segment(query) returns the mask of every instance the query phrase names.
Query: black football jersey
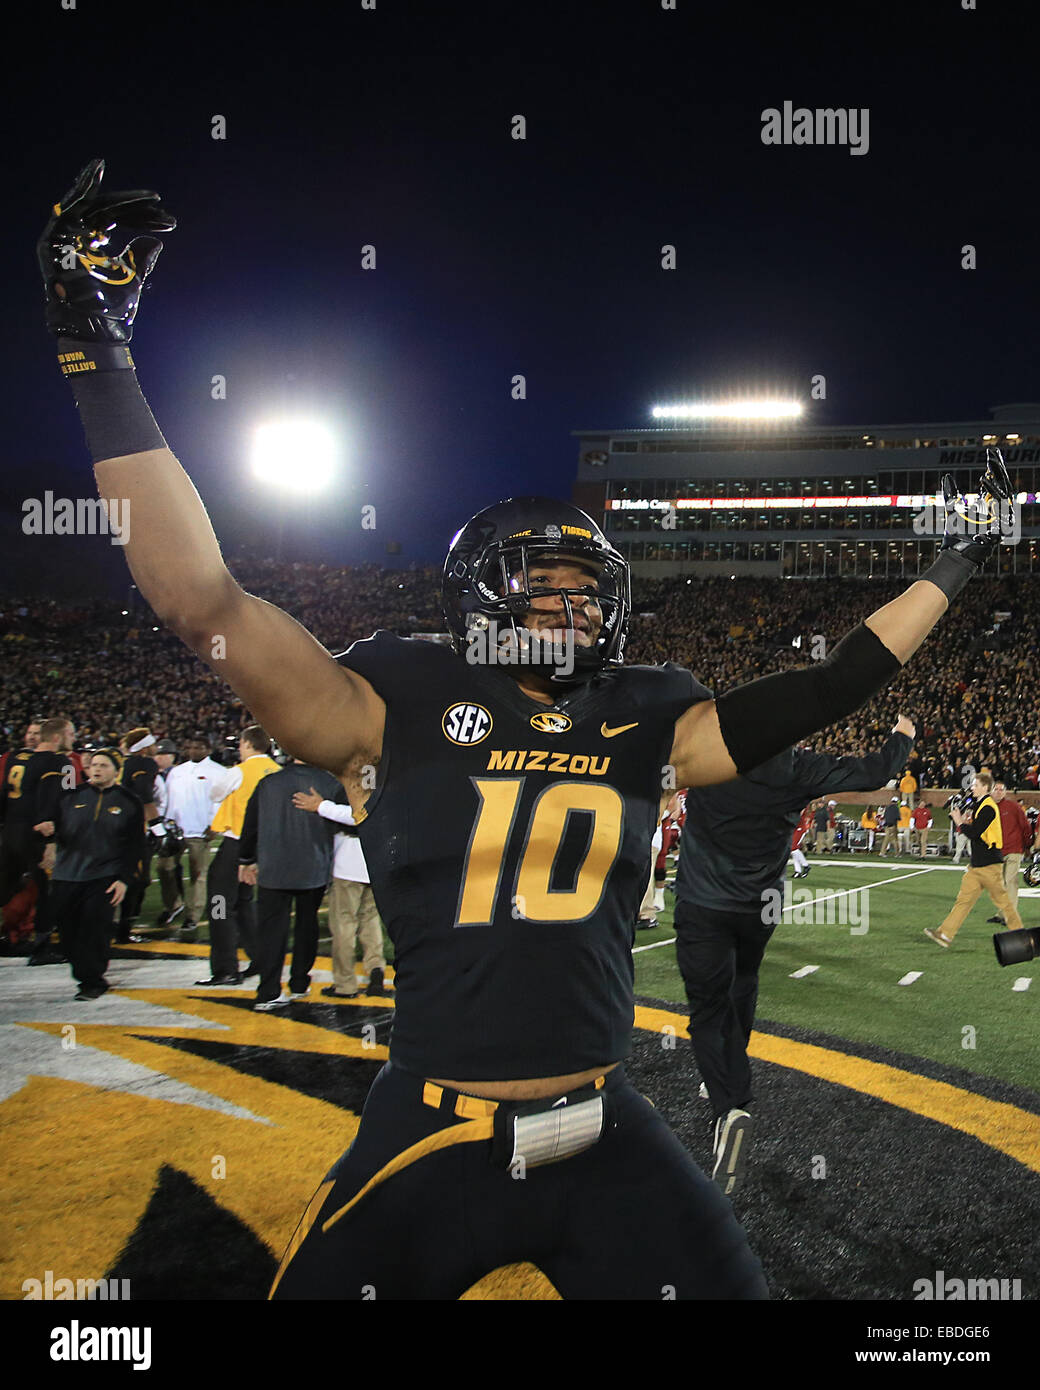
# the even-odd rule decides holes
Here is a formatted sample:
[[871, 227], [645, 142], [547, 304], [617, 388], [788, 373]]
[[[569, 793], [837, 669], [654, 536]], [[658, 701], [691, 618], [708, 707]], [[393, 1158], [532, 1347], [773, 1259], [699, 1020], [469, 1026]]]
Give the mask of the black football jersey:
[[129, 754], [124, 761], [120, 782], [124, 787], [133, 792], [144, 806], [155, 801], [155, 781], [159, 771], [157, 762], [154, 758], [140, 754]]
[[413, 1074], [463, 1081], [506, 1080], [563, 1074], [620, 1061], [629, 1051], [633, 1015], [631, 950], [638, 907], [651, 867], [651, 844], [677, 719], [688, 706], [713, 696], [678, 666], [621, 668], [567, 689], [551, 707], [527, 697], [504, 669], [470, 664], [439, 644], [380, 633], [354, 644], [340, 661], [369, 680], [388, 705], [383, 750], [374, 790], [358, 823], [379, 912], [394, 943], [397, 999], [390, 1058]]
[[9, 759], [5, 774], [5, 822], [12, 827], [28, 828], [41, 821], [55, 819], [62, 792], [74, 788], [76, 784], [75, 766], [68, 754], [46, 750], [30, 752], [22, 750]]
[[4, 821], [13, 825], [27, 822], [29, 809], [24, 800], [23, 784], [29, 761], [33, 754], [33, 750], [22, 749], [8, 755], [4, 771], [3, 784], [0, 790], [0, 800], [2, 800]]

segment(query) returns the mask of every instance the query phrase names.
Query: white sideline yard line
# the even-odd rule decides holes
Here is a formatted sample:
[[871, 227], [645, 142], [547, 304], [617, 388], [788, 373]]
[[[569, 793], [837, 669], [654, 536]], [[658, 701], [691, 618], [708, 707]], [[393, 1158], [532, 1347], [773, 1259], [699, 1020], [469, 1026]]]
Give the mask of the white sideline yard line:
[[[842, 868], [869, 869], [874, 867], [872, 857], [862, 861], [858, 861], [854, 858], [846, 859], [807, 859], [810, 866]], [[962, 863], [937, 863], [927, 866], [930, 870], [963, 872], [966, 868], [970, 867], [970, 862], [966, 860]], [[913, 860], [904, 865], [894, 864], [896, 868], [912, 869]], [[1023, 889], [1019, 892], [1028, 892], [1032, 890]]]
[[790, 974], [789, 978], [799, 979], [804, 977], [819, 970], [819, 966], [815, 965], [807, 965]]
[[1012, 986], [1012, 990], [1016, 992], [1021, 992], [1029, 989], [1031, 984], [1031, 977], [1020, 977], [1015, 980]]
[[907, 986], [913, 983], [922, 976], [923, 972], [912, 971], [903, 976], [897, 983], [900, 986]]
[[[901, 882], [911, 877], [933, 872], [935, 868], [929, 867], [870, 884], [866, 884], [851, 890], [843, 890], [825, 897], [814, 898], [814, 905], [825, 903], [847, 895], [864, 892], [870, 889], [896, 882]], [[809, 905], [806, 903], [792, 903], [782, 909], [784, 913], [794, 910], [798, 910]]]
[[[960, 869], [959, 865], [933, 865], [914, 871], [907, 866], [908, 872], [849, 890], [843, 890], [825, 897], [814, 898], [814, 903], [825, 903], [847, 895], [864, 892], [872, 888], [904, 881], [908, 878], [943, 870]], [[632, 948], [632, 954], [667, 945], [674, 944], [677, 938], [673, 938]], [[782, 909], [783, 913], [806, 907], [806, 903], [792, 903]], [[1040, 890], [1021, 889], [1019, 896], [1040, 896]], [[842, 864], [842, 867], [869, 867], [866, 865]], [[831, 861], [815, 861], [824, 864]], [[811, 971], [819, 967], [809, 967]]]

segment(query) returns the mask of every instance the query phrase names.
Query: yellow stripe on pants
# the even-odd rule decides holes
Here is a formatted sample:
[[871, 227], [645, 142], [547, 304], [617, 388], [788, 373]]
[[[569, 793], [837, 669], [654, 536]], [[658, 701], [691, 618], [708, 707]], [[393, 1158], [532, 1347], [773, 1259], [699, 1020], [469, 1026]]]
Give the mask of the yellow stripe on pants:
[[441, 1130], [421, 1140], [400, 1153], [374, 1175], [348, 1203], [322, 1224], [323, 1235], [374, 1188], [428, 1154], [457, 1144], [491, 1140], [493, 1132], [494, 1117], [473, 1120]]

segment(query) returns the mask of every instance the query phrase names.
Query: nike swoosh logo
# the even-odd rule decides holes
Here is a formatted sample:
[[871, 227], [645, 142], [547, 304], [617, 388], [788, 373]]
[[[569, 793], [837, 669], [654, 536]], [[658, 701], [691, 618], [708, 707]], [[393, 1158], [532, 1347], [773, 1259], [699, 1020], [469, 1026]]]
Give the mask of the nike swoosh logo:
[[563, 1106], [567, 1104], [567, 1097], [564, 1097], [556, 1102], [554, 1102], [552, 1108], [556, 1108], [559, 1106]]
[[601, 725], [601, 735], [605, 738], [611, 738], [628, 730], [639, 726], [637, 720], [636, 722], [613, 728], [608, 728], [605, 722]]

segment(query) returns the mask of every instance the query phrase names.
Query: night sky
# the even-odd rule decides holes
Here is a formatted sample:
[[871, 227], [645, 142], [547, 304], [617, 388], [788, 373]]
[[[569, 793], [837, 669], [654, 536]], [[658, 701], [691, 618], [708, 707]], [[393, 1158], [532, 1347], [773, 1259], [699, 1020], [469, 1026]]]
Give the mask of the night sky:
[[[477, 509], [513, 492], [569, 496], [578, 454], [573, 428], [645, 426], [655, 401], [752, 389], [807, 394], [811, 375], [827, 376], [827, 401], [812, 404], [809, 420], [839, 424], [976, 419], [998, 402], [1037, 400], [1036, 147], [1031, 27], [1025, 6], [920, 4], [907, 19], [896, 6], [721, 6], [654, 0], [572, 3], [339, 4], [130, 6], [50, 0], [19, 11], [19, 41], [5, 72], [7, 198], [0, 580], [6, 587], [96, 585], [125, 577], [121, 552], [106, 541], [28, 540], [19, 533], [23, 498], [93, 495], [88, 459], [68, 386], [60, 379], [44, 324], [33, 246], [50, 209], [92, 155], [107, 159], [107, 188], [154, 187], [179, 219], [144, 295], [132, 343], [140, 381], [169, 443], [199, 487], [227, 552], [242, 541], [291, 559], [401, 564], [441, 562], [452, 533]], [[345, 440], [341, 479], [329, 495], [307, 503], [257, 488], [245, 460], [251, 428], [273, 411], [320, 414]], [[869, 148], [763, 145], [762, 111], [788, 100], [798, 107], [869, 108]], [[212, 375], [227, 377], [228, 400], [210, 400]], [[677, 270], [659, 268], [663, 244], [676, 245]], [[961, 246], [977, 247], [977, 270], [961, 269]], [[360, 269], [363, 244], [376, 246], [377, 269]], [[526, 376], [527, 400], [510, 399], [515, 373]], [[376, 530], [361, 529], [361, 506], [376, 506]], [[211, 139], [213, 116], [226, 117], [227, 139]], [[526, 140], [510, 136], [514, 115], [526, 117]]]

